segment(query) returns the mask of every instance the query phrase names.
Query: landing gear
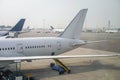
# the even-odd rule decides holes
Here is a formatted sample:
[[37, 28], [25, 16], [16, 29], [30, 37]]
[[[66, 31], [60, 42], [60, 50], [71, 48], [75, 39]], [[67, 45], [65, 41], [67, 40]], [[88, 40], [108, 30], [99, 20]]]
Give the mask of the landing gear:
[[56, 63], [51, 63], [50, 66], [52, 70], [55, 70], [59, 72], [59, 75], [64, 74], [64, 72], [67, 72], [69, 74], [71, 71], [68, 67], [59, 60], [57, 59], [52, 59], [57, 63], [55, 64]]
[[15, 61], [16, 65], [16, 74], [19, 75], [21, 70], [21, 60], [17, 60]]

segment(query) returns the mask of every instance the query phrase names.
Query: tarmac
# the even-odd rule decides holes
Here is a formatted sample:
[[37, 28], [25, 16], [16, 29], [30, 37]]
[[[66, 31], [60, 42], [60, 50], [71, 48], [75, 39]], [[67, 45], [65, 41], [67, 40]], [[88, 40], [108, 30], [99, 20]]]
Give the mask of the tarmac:
[[[36, 79], [34, 80], [120, 80], [120, 57], [110, 57], [106, 58], [106, 57], [101, 58], [96, 57], [92, 58], [77, 58], [61, 59], [59, 59], [71, 69], [71, 73], [69, 74], [66, 73], [62, 75], [58, 75], [60, 74], [56, 71], [53, 71], [50, 67], [49, 65], [51, 62], [55, 62], [51, 59], [38, 60], [34, 60], [31, 62], [22, 62], [21, 67], [21, 72], [25, 74], [32, 74], [30, 75]], [[82, 33], [80, 38], [84, 40], [90, 40], [88, 41], [95, 40], [109, 40], [105, 42], [95, 43], [84, 45], [78, 48], [68, 52], [61, 54], [62, 55], [80, 55], [84, 54], [88, 55], [97, 54], [120, 54], [120, 33], [112, 33], [114, 34], [106, 33]], [[32, 32], [28, 33], [25, 33], [20, 35], [19, 37], [36, 37], [49, 36], [57, 36], [60, 34], [48, 33], [41, 33]], [[11, 64], [10, 67], [13, 70], [15, 70], [15, 64]]]

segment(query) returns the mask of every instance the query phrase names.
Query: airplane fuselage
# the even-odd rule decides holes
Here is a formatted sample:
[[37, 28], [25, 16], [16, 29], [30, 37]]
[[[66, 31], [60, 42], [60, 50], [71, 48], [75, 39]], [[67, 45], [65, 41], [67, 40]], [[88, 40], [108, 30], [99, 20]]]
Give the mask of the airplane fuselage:
[[57, 55], [64, 52], [71, 50], [75, 48], [74, 45], [75, 44], [84, 44], [84, 41], [76, 39], [75, 41], [75, 39], [71, 39], [56, 37], [39, 37], [37, 38], [21, 38], [5, 39], [1, 39], [0, 42], [0, 56], [2, 57], [6, 57], [10, 58], [9, 57], [28, 56], [44, 56]]
[[84, 42], [81, 40], [68, 39], [56, 37], [41, 37], [39, 38], [22, 38], [6, 39], [1, 39], [0, 42], [0, 56], [4, 57], [25, 56], [39, 56], [52, 55], [50, 54], [54, 52], [57, 56], [60, 53], [62, 53], [69, 50], [73, 49], [73, 45], [71, 44], [80, 43], [82, 44]]

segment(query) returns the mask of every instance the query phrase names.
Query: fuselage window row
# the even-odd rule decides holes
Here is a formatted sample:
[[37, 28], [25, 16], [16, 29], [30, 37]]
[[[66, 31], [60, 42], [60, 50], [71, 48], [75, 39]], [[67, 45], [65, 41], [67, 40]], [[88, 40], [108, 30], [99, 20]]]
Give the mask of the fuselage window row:
[[[45, 45], [40, 45], [42, 46], [28, 46], [24, 47], [27, 49], [34, 48], [45, 48]], [[7, 48], [0, 48], [0, 51], [11, 50], [15, 50], [15, 47], [11, 47]], [[51, 45], [48, 45], [49, 48], [51, 48]]]
[[12, 47], [8, 48], [0, 48], [0, 51], [9, 50], [15, 50], [15, 47]]
[[40, 45], [42, 46], [28, 46], [24, 47], [27, 49], [34, 48], [45, 48], [45, 45]]

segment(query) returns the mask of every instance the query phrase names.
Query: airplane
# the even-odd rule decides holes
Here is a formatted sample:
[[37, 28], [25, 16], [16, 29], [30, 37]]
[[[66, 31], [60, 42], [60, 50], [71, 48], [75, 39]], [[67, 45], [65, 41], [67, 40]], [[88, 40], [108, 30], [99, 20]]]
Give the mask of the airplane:
[[26, 19], [20, 19], [16, 25], [14, 27], [7, 31], [0, 31], [0, 36], [3, 37], [1, 36], [6, 36], [10, 33], [8, 32], [13, 32], [20, 33], [23, 27], [25, 20]]
[[52, 26], [50, 26], [51, 29], [50, 30], [56, 33], [61, 33], [65, 30], [63, 29], [56, 29]]
[[27, 28], [22, 30], [21, 33], [24, 33], [32, 31], [31, 30], [29, 26]]
[[42, 59], [53, 59], [70, 58], [78, 58], [95, 57], [103, 57], [120, 56], [119, 54], [113, 54], [95, 55], [72, 55], [60, 56], [59, 54], [72, 50], [88, 43], [98, 42], [102, 42], [100, 41], [93, 41], [91, 42], [82, 40], [79, 38], [80, 34], [82, 31], [82, 29], [84, 22], [88, 9], [83, 9], [81, 10], [80, 10], [73, 20], [71, 22], [64, 31], [64, 32], [59, 35], [60, 36], [54, 37], [41, 37], [23, 38], [16, 38], [0, 39], [0, 65], [1, 69], [3, 67], [9, 66], [7, 65], [17, 62], [33, 60]]

